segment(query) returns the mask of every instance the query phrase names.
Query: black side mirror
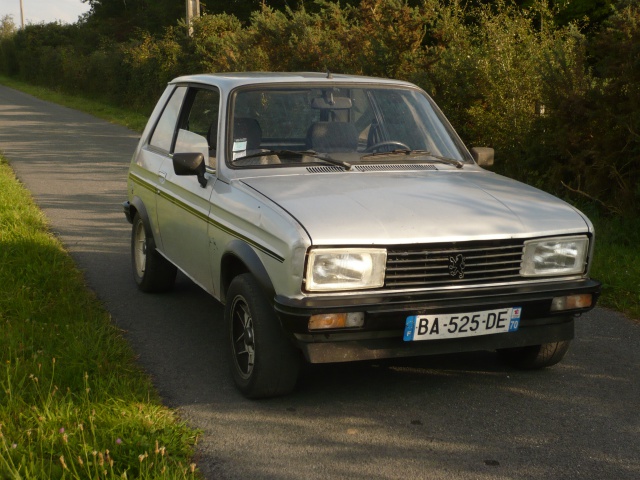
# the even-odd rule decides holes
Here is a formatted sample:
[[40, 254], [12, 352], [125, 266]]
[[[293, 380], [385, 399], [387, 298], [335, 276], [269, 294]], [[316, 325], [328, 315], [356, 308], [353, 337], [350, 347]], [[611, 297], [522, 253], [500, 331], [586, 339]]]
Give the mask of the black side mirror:
[[484, 167], [488, 167], [493, 166], [494, 162], [494, 149], [487, 147], [475, 147], [470, 150], [471, 155], [479, 166]]
[[207, 180], [205, 177], [206, 168], [203, 154], [194, 152], [192, 153], [175, 153], [173, 156], [173, 163], [174, 171], [177, 175], [181, 176], [196, 175], [201, 187], [205, 188], [207, 184]]

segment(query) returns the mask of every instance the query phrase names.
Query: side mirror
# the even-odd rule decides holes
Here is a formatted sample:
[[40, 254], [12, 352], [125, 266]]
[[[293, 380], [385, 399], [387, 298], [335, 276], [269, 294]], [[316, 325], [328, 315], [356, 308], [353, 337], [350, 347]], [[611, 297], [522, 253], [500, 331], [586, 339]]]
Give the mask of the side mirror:
[[488, 167], [493, 166], [494, 162], [494, 149], [487, 147], [473, 147], [470, 151], [471, 155], [479, 166], [484, 167]]
[[196, 175], [201, 187], [205, 188], [207, 184], [207, 180], [205, 177], [206, 168], [203, 154], [195, 152], [193, 153], [175, 153], [173, 156], [173, 163], [174, 171], [177, 175], [181, 176]]

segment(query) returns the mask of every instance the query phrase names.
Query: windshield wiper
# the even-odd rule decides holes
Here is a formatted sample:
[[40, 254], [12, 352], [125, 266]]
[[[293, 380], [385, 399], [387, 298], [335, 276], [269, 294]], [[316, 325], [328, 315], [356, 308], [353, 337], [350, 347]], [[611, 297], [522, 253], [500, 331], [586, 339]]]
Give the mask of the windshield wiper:
[[464, 164], [462, 161], [457, 160], [450, 158], [441, 156], [433, 153], [427, 150], [421, 150], [417, 149], [413, 150], [407, 149], [397, 149], [387, 152], [381, 152], [371, 153], [361, 156], [361, 159], [366, 158], [378, 156], [397, 156], [401, 155], [406, 156], [417, 156], [421, 155], [430, 157], [440, 162], [447, 164], [452, 165], [459, 169], [463, 168]]
[[348, 162], [333, 158], [327, 155], [311, 150], [295, 151], [297, 150], [265, 150], [263, 151], [236, 158], [233, 161], [244, 159], [253, 158], [271, 155], [275, 155], [281, 157], [286, 157], [309, 156], [334, 165], [340, 166], [348, 170], [352, 170], [352, 164], [348, 163]]

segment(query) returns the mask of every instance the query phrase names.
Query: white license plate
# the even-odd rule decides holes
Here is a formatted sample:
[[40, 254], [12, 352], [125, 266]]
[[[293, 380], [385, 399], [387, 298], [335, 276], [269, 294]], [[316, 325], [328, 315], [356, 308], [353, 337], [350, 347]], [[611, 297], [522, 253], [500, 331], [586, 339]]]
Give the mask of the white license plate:
[[467, 313], [450, 314], [418, 315], [406, 317], [404, 341], [414, 341], [444, 339], [512, 332], [518, 330], [521, 313], [521, 307], [513, 307], [509, 308], [498, 309]]

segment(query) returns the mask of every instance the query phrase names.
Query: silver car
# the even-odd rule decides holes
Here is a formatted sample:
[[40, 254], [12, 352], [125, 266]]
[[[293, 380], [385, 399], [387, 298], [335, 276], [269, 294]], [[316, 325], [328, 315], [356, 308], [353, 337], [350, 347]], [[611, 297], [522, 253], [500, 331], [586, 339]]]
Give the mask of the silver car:
[[313, 363], [340, 362], [494, 349], [505, 362], [519, 368], [543, 368], [561, 361], [574, 334], [574, 319], [595, 306], [601, 285], [588, 277], [594, 244], [594, 227], [582, 213], [553, 196], [483, 169], [493, 163], [492, 148], [467, 149], [431, 98], [415, 85], [400, 81], [332, 74], [237, 73], [180, 77], [170, 82], [151, 116], [130, 164], [125, 214], [132, 225], [131, 251], [134, 279], [145, 293], [170, 290], [178, 269], [225, 305], [225, 329], [233, 378], [240, 391], [253, 398], [286, 394], [294, 388], [303, 360]]

